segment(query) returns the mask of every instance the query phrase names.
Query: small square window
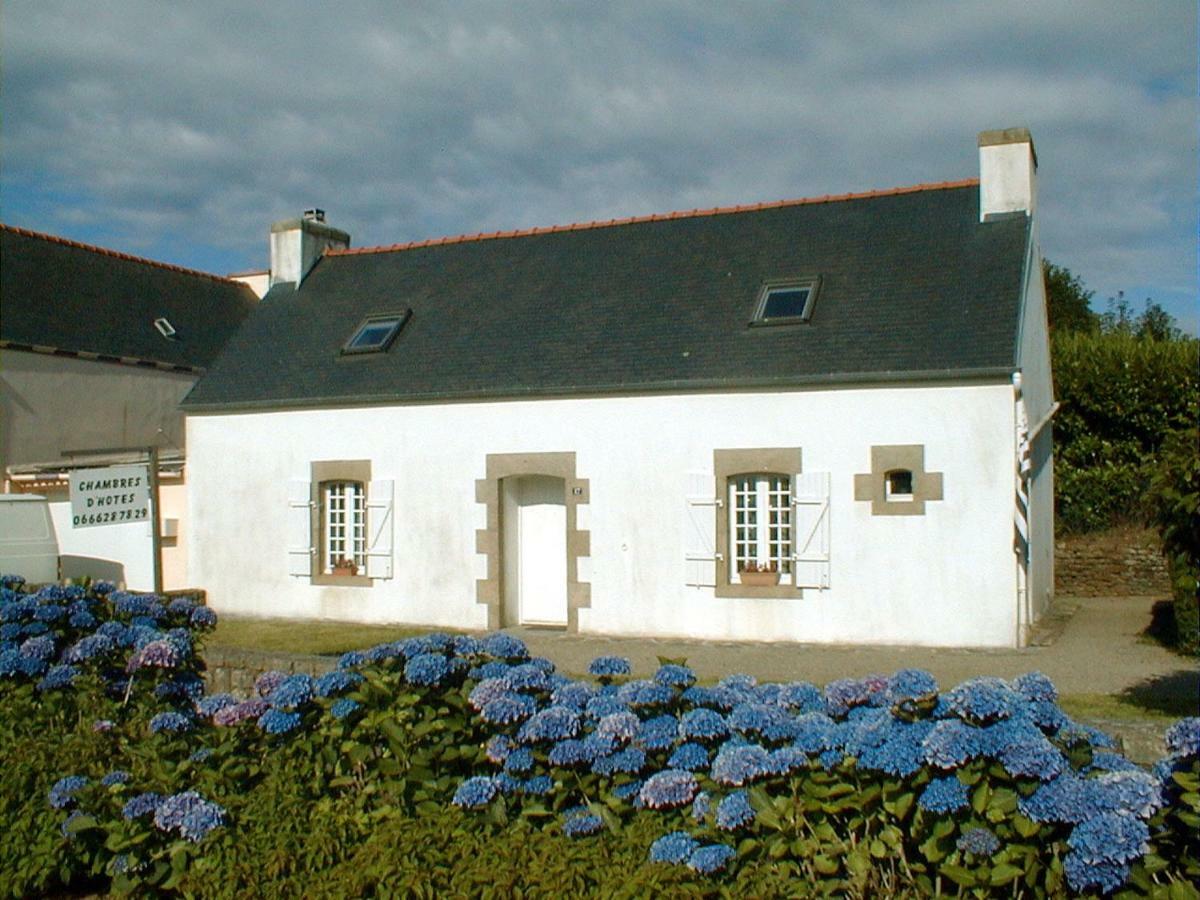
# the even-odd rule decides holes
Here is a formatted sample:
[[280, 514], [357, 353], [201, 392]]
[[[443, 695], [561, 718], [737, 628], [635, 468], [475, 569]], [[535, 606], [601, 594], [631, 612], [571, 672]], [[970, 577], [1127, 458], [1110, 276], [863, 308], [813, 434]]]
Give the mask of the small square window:
[[764, 285], [760, 293], [754, 317], [751, 324], [760, 325], [805, 323], [811, 319], [814, 302], [817, 291], [817, 279], [807, 279], [802, 281]]
[[381, 352], [386, 351], [411, 314], [411, 309], [402, 313], [371, 316], [364, 320], [342, 348], [342, 353], [347, 354]]
[[885, 476], [885, 499], [889, 501], [911, 501], [913, 497], [913, 474], [911, 470], [903, 469], [895, 469], [887, 472]]

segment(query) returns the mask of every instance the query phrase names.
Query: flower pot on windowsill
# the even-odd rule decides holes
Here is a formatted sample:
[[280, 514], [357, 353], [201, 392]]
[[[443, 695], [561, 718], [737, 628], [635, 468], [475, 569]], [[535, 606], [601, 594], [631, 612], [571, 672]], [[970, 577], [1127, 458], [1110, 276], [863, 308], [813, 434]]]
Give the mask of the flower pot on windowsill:
[[778, 571], [743, 571], [739, 573], [740, 583], [746, 586], [764, 587], [771, 586], [778, 586], [780, 577]]
[[337, 560], [332, 564], [330, 574], [334, 576], [356, 576], [358, 573], [358, 566], [353, 562], [345, 560]]

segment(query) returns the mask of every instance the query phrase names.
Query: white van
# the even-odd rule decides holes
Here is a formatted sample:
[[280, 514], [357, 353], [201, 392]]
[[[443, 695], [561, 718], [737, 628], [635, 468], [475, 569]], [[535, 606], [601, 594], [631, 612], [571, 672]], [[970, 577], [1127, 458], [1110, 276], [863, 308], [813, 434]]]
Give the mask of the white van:
[[22, 575], [28, 583], [37, 584], [59, 581], [59, 546], [46, 497], [29, 494], [0, 494], [0, 574]]

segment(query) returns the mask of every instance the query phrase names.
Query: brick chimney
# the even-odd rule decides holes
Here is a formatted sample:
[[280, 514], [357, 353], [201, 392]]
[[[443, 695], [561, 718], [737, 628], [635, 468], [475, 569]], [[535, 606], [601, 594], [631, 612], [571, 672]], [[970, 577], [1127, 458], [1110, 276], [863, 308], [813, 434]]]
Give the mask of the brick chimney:
[[1036, 205], [1036, 179], [1037, 159], [1030, 131], [1023, 127], [982, 131], [978, 137], [980, 164], [980, 222], [992, 215], [1019, 212], [1032, 216]]
[[300, 218], [285, 220], [272, 224], [270, 228], [270, 268], [269, 283], [271, 287], [281, 283], [291, 283], [297, 289], [327, 247], [342, 249], [350, 247], [350, 235], [326, 224], [324, 209], [308, 209]]

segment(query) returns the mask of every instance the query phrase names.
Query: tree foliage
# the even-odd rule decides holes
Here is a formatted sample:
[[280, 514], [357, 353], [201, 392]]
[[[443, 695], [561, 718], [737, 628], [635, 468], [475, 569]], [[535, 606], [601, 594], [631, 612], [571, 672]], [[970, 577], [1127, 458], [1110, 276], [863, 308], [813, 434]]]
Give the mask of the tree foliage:
[[1048, 260], [1043, 260], [1043, 270], [1045, 283], [1049, 326], [1053, 332], [1094, 332], [1099, 326], [1099, 318], [1091, 308], [1090, 302], [1094, 292], [1087, 290], [1081, 279], [1066, 268], [1055, 264]]

